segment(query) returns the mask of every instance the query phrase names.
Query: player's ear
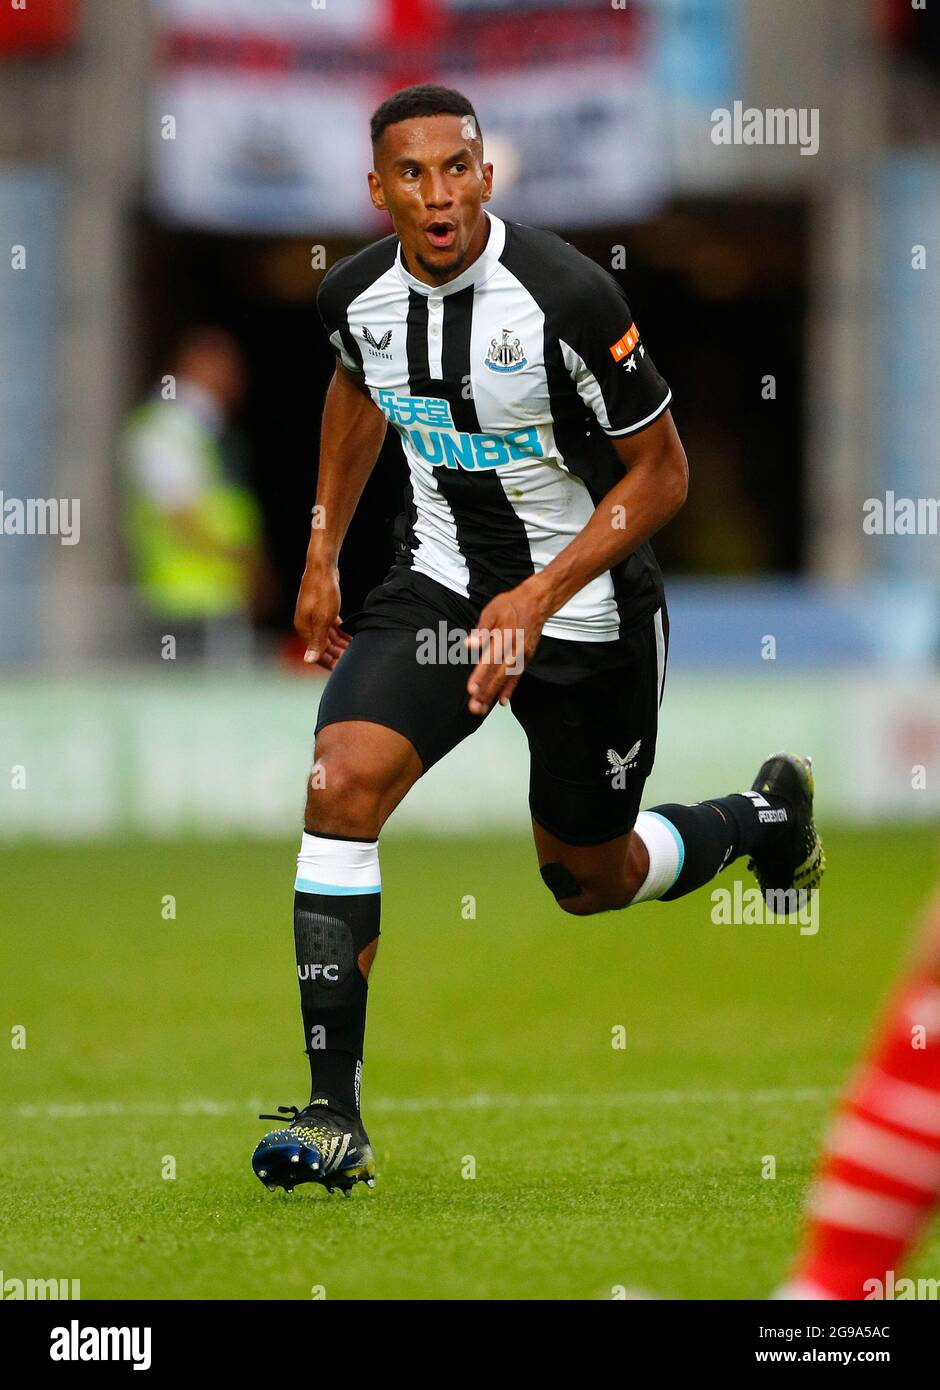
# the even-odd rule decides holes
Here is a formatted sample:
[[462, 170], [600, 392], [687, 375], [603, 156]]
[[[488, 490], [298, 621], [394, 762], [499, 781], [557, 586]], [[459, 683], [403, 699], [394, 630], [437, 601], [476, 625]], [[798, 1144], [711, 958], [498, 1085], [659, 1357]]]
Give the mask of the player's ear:
[[378, 210], [387, 210], [380, 178], [374, 171], [370, 171], [368, 175], [368, 180], [370, 196], [373, 204]]
[[483, 190], [481, 196], [482, 201], [489, 201], [492, 195], [493, 170], [494, 166], [490, 163], [487, 163], [482, 166], [483, 178]]

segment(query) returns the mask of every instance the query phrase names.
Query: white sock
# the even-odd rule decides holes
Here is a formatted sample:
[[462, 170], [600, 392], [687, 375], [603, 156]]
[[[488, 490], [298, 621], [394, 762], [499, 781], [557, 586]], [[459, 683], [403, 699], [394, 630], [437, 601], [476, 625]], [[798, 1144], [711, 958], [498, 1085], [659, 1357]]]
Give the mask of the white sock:
[[673, 886], [681, 869], [685, 852], [681, 836], [674, 825], [657, 812], [640, 812], [633, 828], [646, 847], [649, 855], [649, 868], [646, 878], [632, 900], [632, 904], [658, 899]]
[[333, 838], [304, 831], [297, 863], [296, 891], [340, 896], [376, 893], [381, 890], [381, 883], [377, 839], [373, 841]]

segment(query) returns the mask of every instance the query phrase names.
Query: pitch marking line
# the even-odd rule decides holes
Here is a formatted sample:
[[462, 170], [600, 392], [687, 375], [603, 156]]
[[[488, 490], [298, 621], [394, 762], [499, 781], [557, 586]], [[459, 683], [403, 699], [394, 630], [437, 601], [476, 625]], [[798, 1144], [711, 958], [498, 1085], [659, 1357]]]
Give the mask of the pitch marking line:
[[[834, 1088], [783, 1088], [756, 1090], [664, 1090], [582, 1095], [549, 1094], [520, 1096], [478, 1093], [462, 1097], [379, 1097], [370, 1099], [366, 1107], [370, 1113], [389, 1112], [462, 1111], [512, 1109], [544, 1110], [575, 1107], [589, 1109], [688, 1104], [693, 1105], [748, 1103], [769, 1104], [828, 1100], [836, 1093]], [[177, 1102], [145, 1101], [125, 1102], [120, 1100], [95, 1102], [24, 1104], [4, 1108], [21, 1119], [79, 1119], [109, 1117], [224, 1117], [256, 1112], [266, 1104], [260, 1098], [237, 1102], [197, 1098]]]

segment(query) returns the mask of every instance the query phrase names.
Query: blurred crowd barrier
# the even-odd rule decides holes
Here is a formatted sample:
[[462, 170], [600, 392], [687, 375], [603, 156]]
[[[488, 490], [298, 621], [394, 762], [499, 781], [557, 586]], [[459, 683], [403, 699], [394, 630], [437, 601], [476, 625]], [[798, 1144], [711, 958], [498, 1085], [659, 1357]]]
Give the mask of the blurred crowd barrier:
[[[325, 679], [321, 675], [243, 665], [209, 668], [152, 660], [137, 670], [62, 681], [27, 674], [0, 685], [0, 721], [9, 773], [0, 784], [0, 836], [90, 839], [112, 835], [217, 835], [231, 831], [263, 836], [291, 835], [301, 822], [318, 703]], [[764, 623], [754, 624], [745, 643], [750, 655], [730, 667], [695, 663], [693, 639], [677, 604], [672, 612], [675, 643], [668, 668], [655, 767], [645, 802], [698, 799], [747, 786], [763, 758], [780, 747], [810, 753], [816, 761], [820, 814], [844, 822], [915, 821], [940, 817], [940, 678], [930, 670], [861, 663], [824, 667], [783, 658], [788, 642], [800, 640], [782, 630], [775, 653]], [[433, 834], [526, 830], [527, 751], [524, 736], [509, 710], [497, 707], [477, 732], [419, 782], [391, 820], [386, 834], [419, 830]]]

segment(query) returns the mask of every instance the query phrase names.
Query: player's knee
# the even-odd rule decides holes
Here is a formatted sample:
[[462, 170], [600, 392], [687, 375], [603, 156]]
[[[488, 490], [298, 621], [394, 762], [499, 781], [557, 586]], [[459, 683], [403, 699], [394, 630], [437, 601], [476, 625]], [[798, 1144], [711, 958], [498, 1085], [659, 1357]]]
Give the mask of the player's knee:
[[601, 909], [594, 895], [581, 889], [577, 895], [562, 899], [555, 899], [562, 910], [571, 915], [584, 916], [593, 915]]
[[575, 915], [587, 916], [609, 911], [620, 910], [628, 905], [630, 899], [622, 893], [599, 890], [585, 889], [578, 898], [558, 902], [560, 906], [566, 911]]
[[619, 909], [628, 905], [622, 896], [584, 888], [577, 896], [558, 900], [558, 906], [571, 915], [586, 916]]
[[585, 916], [625, 907], [629, 901], [629, 894], [626, 889], [620, 890], [611, 885], [580, 880], [562, 863], [549, 863], [541, 866], [541, 876], [562, 910], [572, 915]]
[[334, 754], [317, 760], [308, 780], [305, 825], [308, 830], [368, 837], [377, 836], [381, 825], [382, 790], [372, 769], [356, 758]]

